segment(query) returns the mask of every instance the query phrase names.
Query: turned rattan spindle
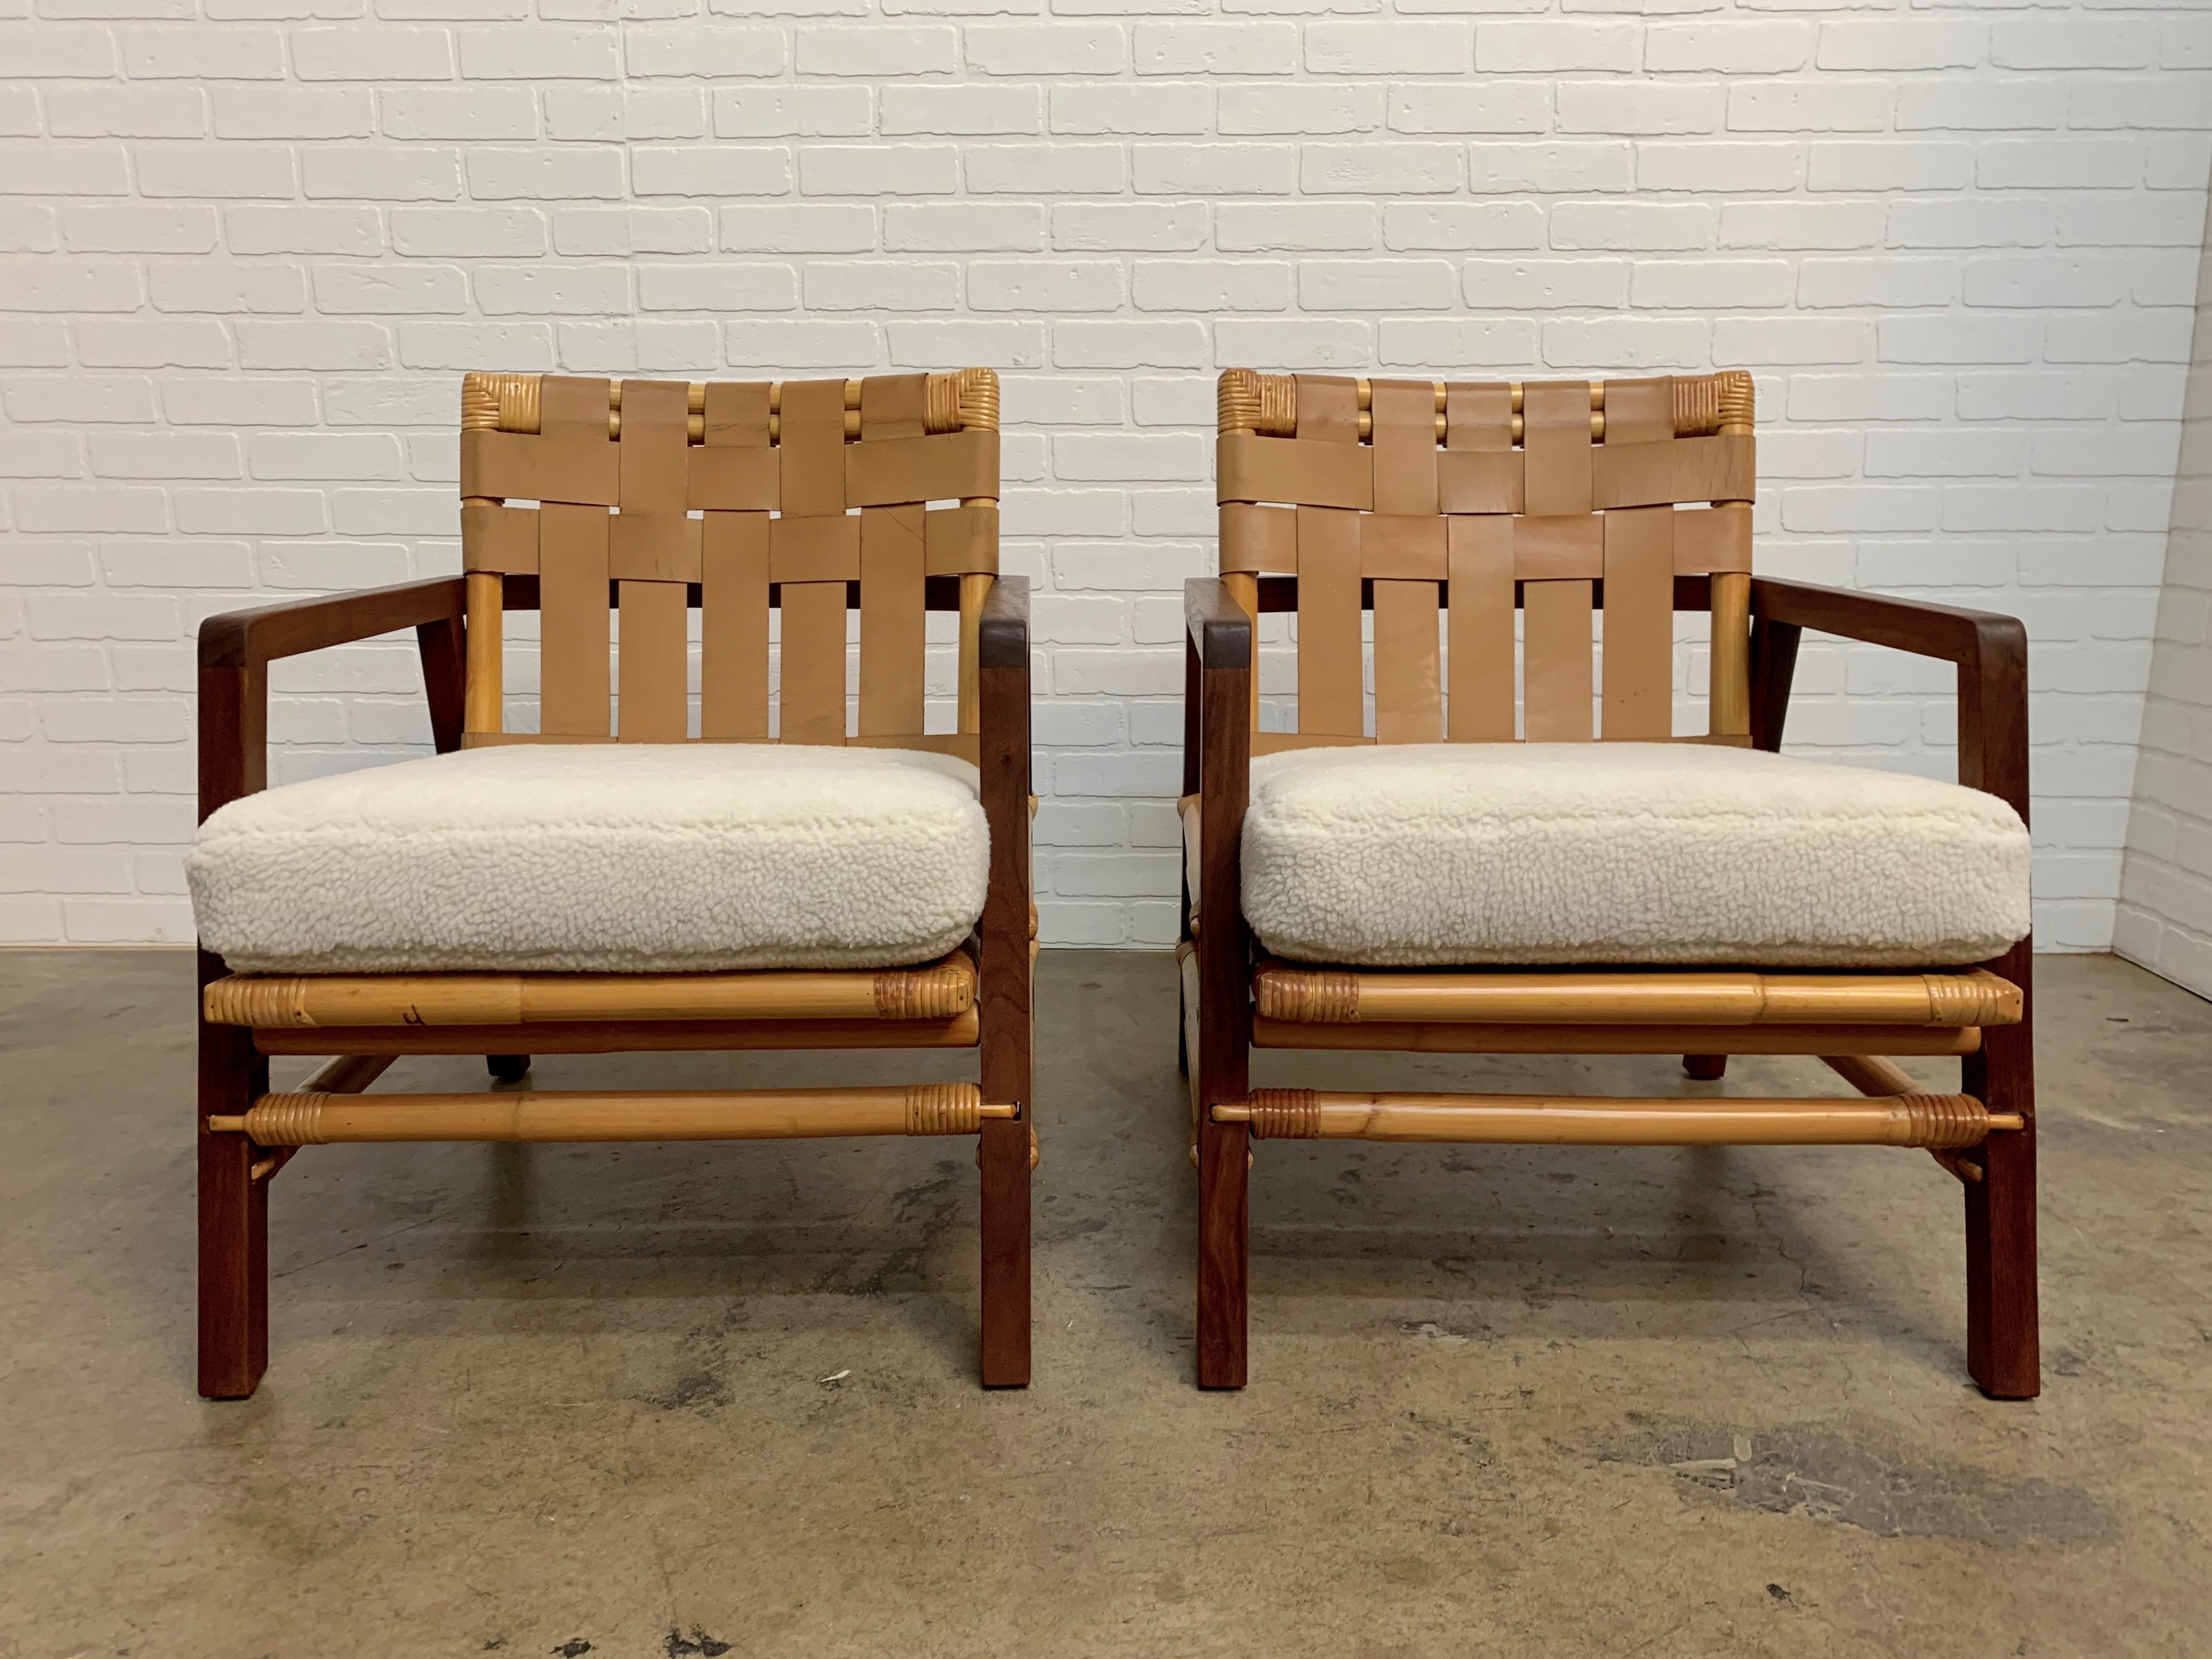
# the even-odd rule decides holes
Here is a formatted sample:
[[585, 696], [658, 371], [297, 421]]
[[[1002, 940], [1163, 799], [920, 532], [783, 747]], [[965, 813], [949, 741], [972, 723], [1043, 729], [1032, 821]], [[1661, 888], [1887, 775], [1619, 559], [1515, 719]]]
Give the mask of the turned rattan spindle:
[[[1218, 384], [1218, 433], [1224, 438], [1237, 433], [1291, 434], [1295, 432], [1295, 380], [1289, 375], [1263, 375], [1249, 369], [1230, 369], [1223, 373]], [[1250, 725], [1255, 732], [1259, 726], [1261, 677], [1258, 671], [1259, 605], [1257, 574], [1248, 572], [1224, 572], [1221, 580], [1230, 596], [1251, 620], [1254, 647], [1250, 676]]]
[[1246, 1122], [1255, 1137], [1547, 1145], [1875, 1145], [1950, 1149], [1978, 1144], [1991, 1133], [2020, 1129], [2023, 1120], [2016, 1114], [1993, 1114], [1971, 1096], [1915, 1094], [1881, 1097], [1823, 1098], [1524, 1097], [1257, 1089], [1247, 1102], [1213, 1105], [1210, 1113], [1215, 1122]]
[[818, 1089], [636, 1092], [540, 1091], [477, 1094], [366, 1095], [301, 1092], [264, 1094], [245, 1114], [208, 1118], [211, 1132], [242, 1132], [263, 1146], [405, 1141], [585, 1142], [976, 1133], [985, 1119], [1016, 1117], [1015, 1105], [984, 1103], [975, 1083], [951, 1083]]
[[1820, 1056], [1823, 1063], [1862, 1094], [1877, 1097], [1914, 1094], [1919, 1088], [1909, 1074], [1887, 1058], [1872, 1055], [1842, 1054]]
[[[696, 445], [705, 441], [704, 407], [706, 386], [701, 383], [687, 383], [687, 441]], [[860, 380], [845, 381], [844, 437], [850, 442], [860, 434]], [[609, 438], [617, 441], [621, 434], [621, 382], [611, 382]], [[771, 443], [780, 440], [780, 382], [771, 386], [769, 433]], [[933, 400], [927, 431], [933, 433], [956, 429], [956, 426], [936, 424], [937, 404]], [[935, 398], [934, 383], [941, 380], [950, 381], [953, 376], [931, 374], [932, 398]]]
[[1719, 1028], [1759, 1024], [1966, 1028], [2018, 1024], [2023, 1009], [2018, 988], [1982, 969], [1959, 974], [1880, 975], [1759, 974], [1743, 970], [1641, 971], [1594, 969], [1572, 973], [1431, 971], [1415, 975], [1384, 970], [1324, 969], [1271, 960], [1261, 963], [1254, 975], [1255, 1007], [1261, 1018], [1304, 1024], [1360, 1022], [1706, 1025]]
[[[1602, 386], [1593, 386], [1593, 411], [1590, 420], [1592, 442], [1603, 442], [1606, 432], [1606, 418], [1602, 408]], [[1363, 441], [1372, 441], [1372, 411], [1363, 405], [1357, 416], [1357, 435]], [[1510, 436], [1516, 443], [1525, 440], [1524, 417], [1518, 412], [1518, 387], [1516, 391], [1516, 412], [1510, 416]], [[1440, 412], [1436, 418], [1435, 429], [1437, 441], [1440, 445], [1446, 441], [1448, 434], [1448, 416]]]
[[[706, 386], [699, 382], [686, 382], [687, 406], [686, 434], [688, 444], [703, 444], [705, 433], [704, 414]], [[616, 380], [609, 381], [610, 441], [619, 440], [622, 429], [620, 411], [623, 406], [623, 381]]]
[[910, 1136], [977, 1133], [986, 1114], [978, 1085], [961, 1083], [907, 1085], [904, 1091], [905, 1133]]
[[1249, 1100], [1249, 1120], [1254, 1137], [1262, 1139], [1317, 1139], [1322, 1134], [1317, 1091], [1309, 1089], [1271, 1089], [1255, 1091]]
[[[1370, 411], [1372, 404], [1372, 380], [1366, 377], [1359, 377], [1355, 380], [1357, 408], [1362, 411]], [[1601, 381], [1590, 382], [1590, 407], [1594, 412], [1605, 408], [1605, 384]], [[1446, 411], [1448, 397], [1445, 383], [1431, 382], [1435, 410], [1440, 416]], [[1517, 413], [1522, 410], [1524, 393], [1523, 383], [1512, 382], [1509, 384], [1511, 411]]]
[[961, 425], [958, 402], [958, 378], [955, 374], [932, 372], [925, 376], [924, 430], [927, 435], [957, 431]]
[[[1823, 1063], [1863, 1094], [1873, 1097], [1902, 1097], [1914, 1095], [1918, 1086], [1910, 1075], [1887, 1057], [1856, 1054], [1820, 1055]], [[1985, 1179], [1984, 1167], [1954, 1146], [1932, 1143], [1925, 1147], [1934, 1160], [1960, 1181], [1972, 1184]]]
[[[980, 732], [980, 618], [995, 579], [988, 573], [963, 574], [959, 580], [959, 627], [957, 726], [961, 733]], [[951, 383], [953, 424], [960, 429], [998, 430], [1000, 420], [1000, 383], [995, 371], [984, 367], [960, 370], [957, 375], [932, 375], [928, 388], [929, 408], [939, 408], [939, 381]], [[988, 498], [967, 498], [962, 505], [970, 507], [984, 504]]]
[[[502, 577], [493, 572], [468, 572], [465, 576], [465, 730], [495, 732], [503, 729], [502, 640], [503, 626]], [[461, 398], [462, 430], [520, 430], [526, 410], [531, 431], [537, 428], [538, 380], [535, 375], [470, 373], [464, 375]], [[462, 507], [501, 505], [496, 498], [464, 498]]]
[[[848, 378], [843, 383], [844, 412], [844, 437], [848, 442], [859, 435], [861, 380]], [[781, 443], [781, 404], [782, 382], [770, 382], [769, 392], [769, 436], [771, 444]]]
[[[1358, 414], [1357, 434], [1362, 440], [1372, 440], [1372, 380], [1364, 376], [1356, 380], [1356, 403]], [[1606, 431], [1603, 413], [1606, 387], [1601, 380], [1590, 383], [1591, 428], [1593, 442], [1602, 441]], [[1448, 386], [1443, 382], [1431, 382], [1436, 417], [1435, 430], [1437, 443], [1445, 443], [1448, 434]], [[1516, 442], [1524, 437], [1521, 416], [1524, 390], [1521, 382], [1509, 383], [1511, 415], [1510, 437]]]
[[[1742, 739], [1749, 733], [1749, 573], [1738, 571], [1715, 574], [1711, 579], [1710, 731], [1714, 737]], [[1705, 379], [1711, 386], [1715, 429], [1720, 436], [1751, 436], [1753, 428], [1754, 389], [1751, 375], [1743, 370], [1729, 370]]]
[[1290, 374], [1261, 374], [1256, 377], [1259, 408], [1256, 432], [1267, 436], [1295, 436], [1297, 425], [1296, 376]]
[[588, 1021], [850, 1020], [936, 1020], [953, 1018], [974, 1006], [976, 977], [973, 959], [959, 951], [935, 964], [874, 970], [760, 970], [732, 973], [563, 975], [475, 973], [227, 976], [210, 982], [202, 992], [203, 1017], [210, 1024], [278, 1029], [460, 1026]]
[[1252, 369], [1233, 368], [1224, 371], [1218, 380], [1217, 393], [1218, 431], [1225, 434], [1235, 431], [1256, 431], [1260, 422], [1260, 376]]

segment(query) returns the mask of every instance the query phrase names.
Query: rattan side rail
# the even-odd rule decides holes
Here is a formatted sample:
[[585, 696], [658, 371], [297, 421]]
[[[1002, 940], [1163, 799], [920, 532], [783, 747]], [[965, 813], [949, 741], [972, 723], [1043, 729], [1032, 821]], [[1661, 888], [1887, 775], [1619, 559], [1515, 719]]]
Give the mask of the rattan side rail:
[[[1261, 956], [1244, 916], [1240, 859], [1254, 757], [1339, 745], [1634, 739], [1779, 750], [1800, 637], [1808, 629], [1947, 661], [1958, 672], [1960, 782], [2028, 812], [2025, 631], [2014, 618], [1754, 576], [1752, 568], [1753, 385], [1741, 372], [1628, 381], [1462, 385], [1231, 371], [1219, 380], [1220, 575], [1188, 582], [1183, 811], [1193, 856], [1183, 908], [1182, 1024], [1199, 1186], [1197, 1377], [1205, 1388], [1241, 1388], [1248, 1376], [1249, 1183], [1255, 1141], [1280, 1137], [1595, 1145], [1856, 1144], [1925, 1147], [1963, 1186], [1970, 1374], [1992, 1396], [2038, 1393], [2031, 940], [2024, 938], [1993, 961], [1911, 972], [1601, 969], [1363, 969]], [[1249, 1063], [1255, 1048], [1477, 1053], [1677, 1053], [1693, 1077], [1718, 1078], [1732, 1053], [1819, 1056], [1855, 1092], [1834, 1098], [1547, 1098], [1253, 1089]], [[1296, 614], [1297, 731], [1260, 731], [1255, 629], [1267, 612]], [[1679, 610], [1711, 617], [1709, 730], [1686, 737], [1672, 731], [1673, 618]], [[1923, 1093], [1889, 1055], [1957, 1055], [1962, 1066], [1957, 1093]], [[1372, 726], [1364, 722], [1363, 611], [1372, 615]]]

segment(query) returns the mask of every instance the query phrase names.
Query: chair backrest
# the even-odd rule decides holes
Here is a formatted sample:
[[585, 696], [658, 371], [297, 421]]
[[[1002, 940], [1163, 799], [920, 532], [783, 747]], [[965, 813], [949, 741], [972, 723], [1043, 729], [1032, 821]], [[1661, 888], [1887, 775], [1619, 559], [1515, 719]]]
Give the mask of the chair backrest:
[[[1514, 740], [1516, 735], [1516, 606], [1522, 609], [1521, 700], [1528, 740], [1582, 740], [1594, 738], [1594, 611], [1602, 609], [1602, 737], [1646, 741], [1672, 738], [1674, 613], [1677, 606], [1712, 611], [1711, 741], [1748, 742], [1748, 607], [1753, 460], [1752, 379], [1742, 371], [1632, 380], [1465, 384], [1227, 371], [1218, 380], [1219, 568], [1246, 611], [1296, 610], [1297, 733], [1256, 733], [1254, 752], [1312, 744]], [[1362, 611], [1373, 610], [1375, 731], [1365, 733]], [[1448, 613], [1449, 656], [1440, 651], [1440, 612]]]
[[[775, 741], [921, 747], [974, 756], [976, 727], [975, 649], [980, 614], [999, 561], [999, 386], [991, 369], [844, 380], [708, 383], [471, 373], [462, 385], [460, 494], [468, 617], [465, 744], [684, 741], [689, 738], [688, 609], [701, 608], [701, 739], [770, 741], [770, 609], [781, 607], [781, 671]], [[540, 732], [520, 735], [503, 730], [502, 610], [534, 605], [540, 611]], [[958, 732], [924, 735], [926, 611], [958, 609], [961, 617]], [[860, 611], [856, 730], [848, 732], [848, 606]], [[610, 611], [620, 612], [620, 652], [611, 652]]]

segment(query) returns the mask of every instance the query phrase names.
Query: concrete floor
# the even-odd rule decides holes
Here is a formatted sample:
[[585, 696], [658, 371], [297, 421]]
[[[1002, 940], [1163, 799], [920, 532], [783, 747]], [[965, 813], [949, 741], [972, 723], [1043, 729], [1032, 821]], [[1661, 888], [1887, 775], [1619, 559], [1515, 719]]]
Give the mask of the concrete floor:
[[[191, 1389], [189, 958], [182, 952], [0, 954], [8, 1139], [0, 1194], [0, 1655], [433, 1659], [434, 1656], [1431, 1655], [2181, 1655], [2212, 1644], [2212, 1006], [2113, 959], [2045, 958], [2041, 987], [2046, 1394], [2032, 1405], [1984, 1401], [1965, 1381], [1959, 1189], [1924, 1154], [1883, 1150], [1564, 1151], [1266, 1144], [1255, 1173], [1253, 1387], [1228, 1397], [1189, 1386], [1193, 1212], [1169, 957], [1052, 952], [1041, 965], [1036, 1383], [988, 1395], [974, 1384], [975, 1177], [966, 1149], [947, 1142], [309, 1149], [274, 1189], [272, 1369], [251, 1403], [207, 1405]], [[1688, 1090], [1672, 1061], [1268, 1057], [1258, 1079], [1513, 1089]], [[958, 1076], [966, 1056], [646, 1057], [540, 1060], [547, 1085]], [[1826, 1091], [1815, 1065], [1737, 1061], [1725, 1089]], [[403, 1062], [385, 1087], [475, 1087], [474, 1061]]]

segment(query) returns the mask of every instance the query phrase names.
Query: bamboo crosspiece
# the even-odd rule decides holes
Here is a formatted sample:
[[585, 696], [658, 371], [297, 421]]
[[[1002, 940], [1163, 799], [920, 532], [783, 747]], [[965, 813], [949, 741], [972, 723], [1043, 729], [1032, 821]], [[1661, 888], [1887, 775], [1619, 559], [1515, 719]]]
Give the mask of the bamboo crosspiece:
[[1712, 1024], [1868, 1024], [1965, 1028], [2018, 1023], [2022, 1004], [2018, 988], [1984, 969], [1955, 974], [1764, 974], [1738, 971], [1417, 972], [1322, 969], [1269, 960], [1254, 972], [1256, 1012], [1264, 1019], [1313, 1024], [1402, 1023]]
[[1642, 1054], [1972, 1056], [1982, 1048], [1981, 1028], [1869, 1024], [1559, 1024], [1533, 1020], [1500, 1023], [1468, 1021], [1300, 1023], [1257, 1018], [1252, 1022], [1251, 1042], [1255, 1048], [1448, 1054]]
[[951, 1019], [975, 1006], [977, 976], [973, 957], [960, 951], [935, 963], [913, 969], [632, 975], [422, 974], [230, 976], [210, 982], [203, 994], [204, 1016], [210, 1023], [263, 1028], [487, 1026], [611, 1021], [855, 1020], [909, 1021]]
[[1253, 1091], [1248, 1102], [1212, 1105], [1212, 1121], [1247, 1124], [1255, 1138], [1627, 1146], [1712, 1145], [1876, 1145], [1948, 1149], [1977, 1145], [1992, 1133], [2021, 1128], [2017, 1115], [1991, 1113], [1971, 1096], [1910, 1093], [1878, 1098], [1668, 1098], [1487, 1096], [1399, 1092], [1361, 1093], [1283, 1089]]
[[354, 1142], [468, 1141], [568, 1142], [973, 1134], [988, 1121], [1018, 1117], [1018, 1106], [985, 1102], [976, 1085], [954, 1083], [774, 1091], [538, 1091], [475, 1094], [362, 1095], [303, 1091], [264, 1095], [242, 1115], [210, 1116], [211, 1132], [244, 1133], [258, 1145], [274, 1146]]

